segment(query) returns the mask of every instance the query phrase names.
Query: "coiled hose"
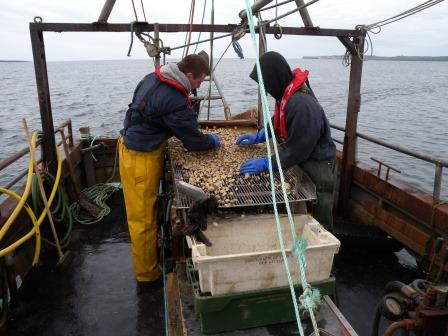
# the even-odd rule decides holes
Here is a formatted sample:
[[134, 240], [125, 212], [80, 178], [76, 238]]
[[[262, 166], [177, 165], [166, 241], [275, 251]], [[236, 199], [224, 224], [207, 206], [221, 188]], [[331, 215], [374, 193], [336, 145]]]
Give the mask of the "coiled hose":
[[[23, 244], [32, 237], [36, 235], [36, 240], [34, 256], [32, 265], [36, 266], [39, 260], [41, 243], [40, 226], [47, 214], [46, 210], [44, 209], [37, 220], [35, 215], [28, 205], [25, 204], [29, 196], [32, 185], [33, 171], [35, 163], [36, 140], [40, 132], [36, 131], [32, 135], [27, 178], [24, 191], [21, 196], [10, 190], [4, 188], [0, 188], [0, 193], [4, 193], [18, 200], [18, 204], [3, 226], [0, 230], [0, 241], [1, 243], [6, 234], [18, 215], [22, 210], [24, 208], [33, 224], [33, 226], [29, 232], [15, 242], [0, 250], [0, 258], [11, 252]], [[62, 168], [62, 162], [60, 153], [57, 147], [55, 148], [57, 159], [57, 172], [52, 190], [48, 199], [49, 208], [54, 200], [61, 176]]]

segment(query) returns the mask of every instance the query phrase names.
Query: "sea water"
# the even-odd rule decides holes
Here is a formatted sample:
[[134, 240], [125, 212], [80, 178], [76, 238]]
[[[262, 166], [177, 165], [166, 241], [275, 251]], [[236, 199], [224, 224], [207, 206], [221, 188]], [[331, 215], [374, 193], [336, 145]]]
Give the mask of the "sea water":
[[[366, 61], [363, 67], [361, 94], [361, 109], [358, 116], [358, 131], [387, 142], [439, 159], [448, 160], [447, 114], [448, 62]], [[79, 136], [77, 129], [87, 124], [94, 135], [118, 136], [126, 109], [132, 97], [134, 88], [142, 77], [155, 69], [152, 60], [142, 60], [47, 62], [53, 117], [55, 127], [69, 117], [72, 121], [75, 137]], [[41, 128], [33, 62], [0, 63], [0, 160], [26, 146], [21, 119], [26, 118], [31, 129]], [[290, 66], [309, 70], [311, 85], [332, 124], [344, 127], [347, 107], [350, 67], [344, 67], [341, 60], [289, 59]], [[371, 158], [380, 160], [400, 170], [401, 174], [391, 171], [390, 175], [432, 194], [435, 170], [434, 165], [359, 139], [358, 146], [358, 160], [374, 166], [379, 166]], [[232, 115], [257, 106], [257, 85], [248, 76], [254, 64], [254, 59], [223, 59], [216, 68], [216, 76], [221, 84], [223, 93], [230, 106]], [[213, 101], [209, 112], [206, 103], [201, 110], [201, 118], [223, 118], [223, 107], [221, 101]], [[20, 170], [26, 167], [26, 157], [18, 163], [0, 173], [0, 185], [5, 185]], [[442, 184], [442, 198], [448, 199], [448, 169], [444, 169]], [[332, 133], [334, 138], [343, 140], [343, 133], [333, 128]], [[209, 83], [203, 82], [200, 95], [206, 93]], [[216, 89], [212, 87], [212, 95], [217, 95]], [[274, 102], [270, 99], [271, 109]]]

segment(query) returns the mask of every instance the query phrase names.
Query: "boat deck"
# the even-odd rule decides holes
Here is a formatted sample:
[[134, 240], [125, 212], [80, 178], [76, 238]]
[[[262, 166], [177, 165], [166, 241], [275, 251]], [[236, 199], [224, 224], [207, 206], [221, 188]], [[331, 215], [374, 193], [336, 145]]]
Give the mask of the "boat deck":
[[[141, 293], [137, 291], [132, 269], [128, 232], [121, 193], [117, 193], [110, 198], [112, 213], [99, 223], [89, 226], [76, 225], [70, 249], [76, 256], [69, 267], [53, 269], [44, 265], [40, 269], [33, 272], [20, 293], [20, 305], [11, 312], [7, 332], [9, 336], [44, 335], [164, 335], [164, 307], [163, 290], [154, 290], [148, 293]], [[391, 280], [409, 281], [419, 276], [412, 264], [407, 264], [393, 253], [381, 254], [343, 248], [336, 258], [334, 270], [337, 281], [339, 307], [355, 330], [361, 335], [369, 334], [374, 307], [383, 294], [384, 285]], [[236, 332], [232, 334], [257, 335], [296, 335], [297, 331], [294, 323]], [[184, 297], [184, 319], [190, 335], [200, 335], [197, 318]], [[181, 295], [187, 295], [188, 289], [181, 287]]]

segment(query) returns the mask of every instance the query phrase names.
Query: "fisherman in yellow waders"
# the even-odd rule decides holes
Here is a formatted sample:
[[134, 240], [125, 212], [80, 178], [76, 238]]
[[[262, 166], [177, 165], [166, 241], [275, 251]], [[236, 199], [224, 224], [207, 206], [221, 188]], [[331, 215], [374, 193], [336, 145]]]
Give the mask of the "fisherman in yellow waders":
[[131, 240], [132, 257], [136, 280], [140, 286], [147, 287], [157, 286], [161, 284], [161, 275], [158, 264], [157, 245], [156, 201], [163, 168], [165, 143], [170, 137], [174, 136], [181, 140], [185, 148], [192, 151], [199, 151], [211, 149], [220, 145], [220, 137], [215, 134], [206, 135], [199, 130], [197, 114], [191, 107], [189, 96], [191, 91], [198, 88], [210, 71], [208, 64], [201, 56], [193, 54], [185, 57], [177, 64], [168, 64], [158, 68], [152, 73], [143, 78], [136, 88], [124, 122], [124, 127], [120, 132], [122, 136], [119, 141], [119, 167], [126, 208], [127, 218]]

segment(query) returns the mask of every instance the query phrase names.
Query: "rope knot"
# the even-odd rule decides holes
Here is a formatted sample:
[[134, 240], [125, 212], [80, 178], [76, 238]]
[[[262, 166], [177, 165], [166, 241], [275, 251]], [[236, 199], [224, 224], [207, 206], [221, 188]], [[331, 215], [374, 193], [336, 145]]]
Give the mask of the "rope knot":
[[304, 288], [302, 295], [300, 295], [299, 300], [300, 304], [302, 305], [304, 309], [309, 310], [315, 310], [319, 307], [321, 298], [320, 291], [317, 289], [312, 288], [311, 285], [307, 284]]
[[296, 236], [294, 240], [293, 245], [291, 249], [293, 253], [302, 263], [305, 269], [307, 265], [305, 255], [305, 251], [308, 245], [307, 241], [306, 240], [303, 236]]

